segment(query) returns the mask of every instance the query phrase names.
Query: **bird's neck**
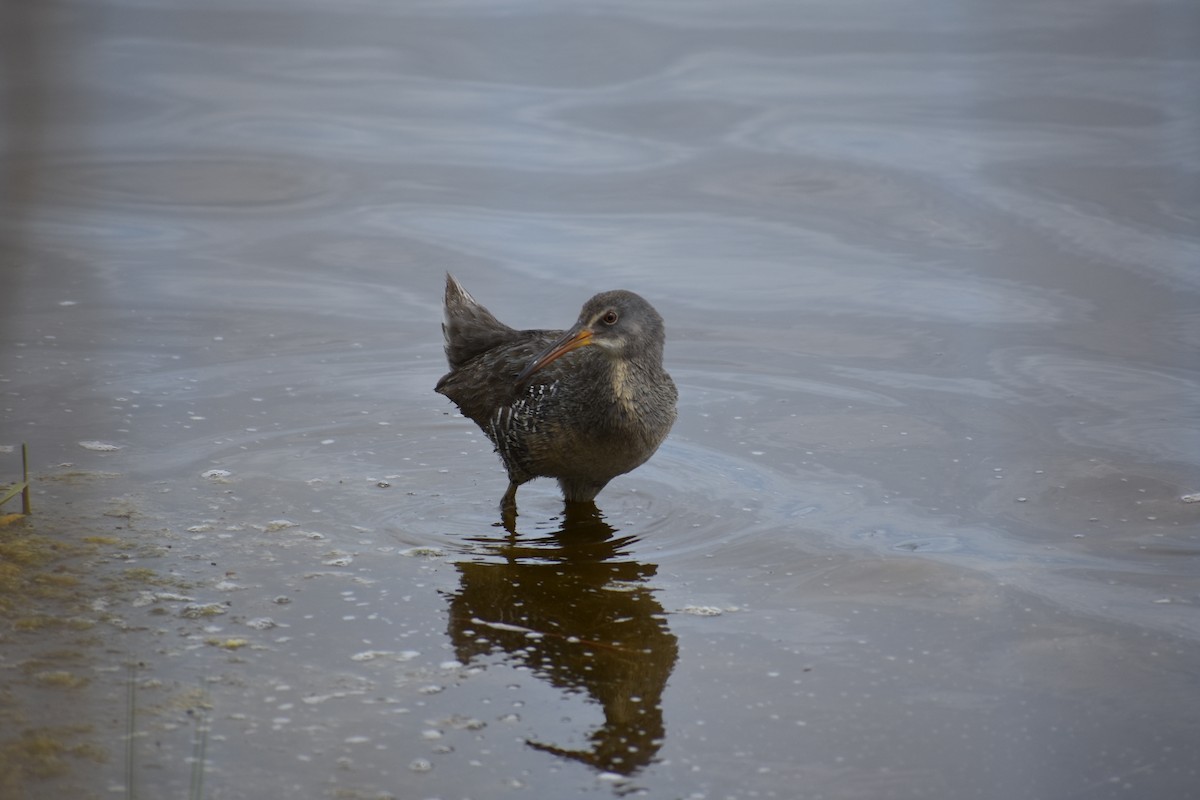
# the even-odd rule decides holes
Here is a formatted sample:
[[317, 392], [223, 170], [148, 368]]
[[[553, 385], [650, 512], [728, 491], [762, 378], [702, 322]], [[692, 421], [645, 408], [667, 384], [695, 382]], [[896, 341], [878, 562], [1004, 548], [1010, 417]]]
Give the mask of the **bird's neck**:
[[657, 371], [646, 364], [624, 359], [611, 359], [609, 363], [609, 373], [608, 377], [615, 403], [619, 411], [618, 419], [627, 424], [640, 424], [646, 411], [647, 393], [655, 381]]
[[614, 397], [618, 405], [626, 412], [632, 414], [636, 409], [636, 389], [637, 383], [633, 365], [629, 361], [622, 359], [615, 359], [610, 362], [610, 381]]

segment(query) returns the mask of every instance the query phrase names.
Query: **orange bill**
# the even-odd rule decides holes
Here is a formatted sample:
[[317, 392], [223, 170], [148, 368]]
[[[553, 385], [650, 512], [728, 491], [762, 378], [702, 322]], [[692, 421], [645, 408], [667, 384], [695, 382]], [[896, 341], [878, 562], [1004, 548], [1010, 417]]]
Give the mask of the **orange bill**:
[[517, 383], [521, 383], [534, 373], [565, 354], [580, 347], [586, 346], [592, 343], [592, 331], [587, 328], [572, 328], [531, 361], [517, 377]]

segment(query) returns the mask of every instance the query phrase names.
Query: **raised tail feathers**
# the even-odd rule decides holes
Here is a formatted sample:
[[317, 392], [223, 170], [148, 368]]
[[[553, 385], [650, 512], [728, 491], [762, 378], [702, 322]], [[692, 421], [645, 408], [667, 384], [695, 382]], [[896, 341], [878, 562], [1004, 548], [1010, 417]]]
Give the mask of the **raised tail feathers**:
[[474, 357], [514, 338], [519, 333], [498, 320], [467, 291], [451, 274], [447, 273], [444, 303], [444, 314], [442, 328], [445, 340], [445, 351], [450, 368], [457, 369]]

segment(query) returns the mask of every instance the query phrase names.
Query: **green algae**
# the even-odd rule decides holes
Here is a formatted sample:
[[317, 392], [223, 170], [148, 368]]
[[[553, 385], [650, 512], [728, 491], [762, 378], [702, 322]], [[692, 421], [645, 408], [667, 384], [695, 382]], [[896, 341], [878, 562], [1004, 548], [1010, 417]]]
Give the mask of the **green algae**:
[[84, 687], [90, 683], [90, 679], [67, 670], [48, 670], [33, 674], [34, 680], [41, 686], [50, 688], [69, 689], [76, 689]]
[[28, 788], [31, 780], [43, 780], [64, 775], [79, 762], [103, 763], [108, 759], [105, 751], [92, 743], [75, 741], [94, 732], [90, 725], [76, 725], [26, 729], [16, 736], [0, 742], [0, 796], [15, 797]]
[[205, 645], [213, 646], [232, 651], [240, 649], [249, 645], [249, 640], [242, 638], [228, 638], [224, 639], [216, 638], [209, 638], [205, 640]]

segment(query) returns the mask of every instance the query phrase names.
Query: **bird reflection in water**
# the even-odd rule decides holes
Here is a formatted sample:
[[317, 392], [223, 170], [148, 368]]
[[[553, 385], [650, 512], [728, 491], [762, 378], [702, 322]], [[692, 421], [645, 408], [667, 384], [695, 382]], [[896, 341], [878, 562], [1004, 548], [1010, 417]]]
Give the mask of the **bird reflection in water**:
[[519, 540], [512, 531], [506, 538], [471, 538], [468, 552], [481, 560], [458, 563], [461, 587], [449, 597], [449, 633], [459, 661], [464, 664], [491, 653], [503, 653], [509, 661], [526, 666], [544, 681], [567, 692], [583, 692], [602, 707], [605, 721], [590, 737], [590, 746], [575, 750], [544, 742], [528, 741], [529, 746], [621, 775], [632, 775], [654, 759], [666, 735], [660, 699], [678, 655], [677, 639], [668, 629], [664, 612], [647, 581], [658, 567], [627, 559], [627, 549], [634, 537], [619, 537], [592, 503], [567, 503], [561, 529], [544, 538]]

